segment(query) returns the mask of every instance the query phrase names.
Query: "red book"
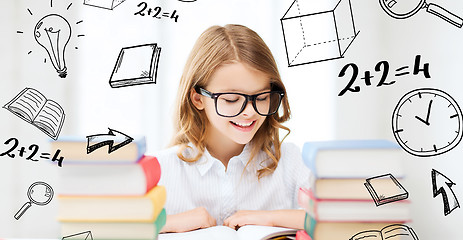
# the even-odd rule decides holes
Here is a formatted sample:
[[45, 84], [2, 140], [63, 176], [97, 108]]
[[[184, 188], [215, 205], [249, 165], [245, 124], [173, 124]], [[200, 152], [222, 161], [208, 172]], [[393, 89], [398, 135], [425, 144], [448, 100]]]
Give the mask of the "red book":
[[307, 233], [305, 230], [299, 230], [298, 232], [297, 230], [296, 236], [296, 240], [312, 240], [312, 239]]
[[134, 163], [122, 164], [67, 164], [59, 171], [60, 177], [60, 187], [58, 191], [60, 195], [97, 196], [118, 196], [143, 195], [156, 186], [159, 181], [161, 173], [160, 165], [156, 157], [144, 155], [139, 161]]

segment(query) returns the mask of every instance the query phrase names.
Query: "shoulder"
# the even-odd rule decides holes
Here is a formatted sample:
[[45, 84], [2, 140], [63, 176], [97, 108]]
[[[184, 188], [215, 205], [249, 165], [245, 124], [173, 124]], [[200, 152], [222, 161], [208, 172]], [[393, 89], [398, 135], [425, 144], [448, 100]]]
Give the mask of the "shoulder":
[[294, 143], [290, 143], [284, 142], [283, 144], [282, 142], [280, 149], [281, 153], [281, 157], [280, 160], [289, 159], [295, 159], [299, 160], [300, 158], [302, 161], [301, 151], [299, 147], [295, 144]]
[[177, 153], [179, 148], [178, 146], [174, 146], [169, 148], [157, 151], [155, 154], [156, 157], [161, 165], [169, 165], [180, 160], [177, 155]]

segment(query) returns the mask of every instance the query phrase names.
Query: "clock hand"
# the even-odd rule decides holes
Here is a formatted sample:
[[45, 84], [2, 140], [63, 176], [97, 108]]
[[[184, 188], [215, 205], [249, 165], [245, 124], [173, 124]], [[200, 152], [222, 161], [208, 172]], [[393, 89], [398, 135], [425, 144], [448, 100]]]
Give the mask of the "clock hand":
[[415, 116], [415, 118], [419, 120], [425, 124], [429, 126], [430, 124], [430, 123], [424, 120], [418, 116]]
[[431, 106], [433, 101], [431, 99], [428, 106], [427, 114], [426, 119], [427, 120], [424, 120], [418, 116], [415, 116], [415, 118], [419, 120], [428, 126], [430, 125], [429, 121]]
[[428, 107], [428, 110], [426, 120], [428, 126], [429, 124], [429, 120], [431, 107], [433, 100], [430, 100]]

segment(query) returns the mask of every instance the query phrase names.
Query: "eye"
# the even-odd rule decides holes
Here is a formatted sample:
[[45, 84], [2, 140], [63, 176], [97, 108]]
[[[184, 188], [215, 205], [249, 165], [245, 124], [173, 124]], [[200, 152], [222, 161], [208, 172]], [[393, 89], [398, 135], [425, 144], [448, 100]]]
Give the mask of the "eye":
[[256, 99], [258, 101], [265, 101], [269, 98], [269, 94], [261, 94], [263, 95], [259, 95]]

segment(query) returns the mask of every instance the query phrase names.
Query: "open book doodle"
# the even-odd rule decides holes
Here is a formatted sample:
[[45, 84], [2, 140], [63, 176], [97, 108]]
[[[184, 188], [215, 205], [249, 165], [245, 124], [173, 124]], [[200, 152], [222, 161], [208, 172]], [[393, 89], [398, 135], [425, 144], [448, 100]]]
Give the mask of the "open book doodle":
[[64, 122], [65, 116], [64, 110], [59, 104], [52, 100], [46, 98], [45, 96], [35, 89], [31, 88], [26, 88], [23, 90], [3, 107], [17, 116], [35, 126], [55, 140], [58, 138], [60, 132]]
[[366, 179], [366, 181], [364, 184], [367, 189], [375, 202], [376, 206], [378, 206], [392, 202], [399, 201], [405, 199], [407, 199], [409, 194], [406, 190], [400, 183], [391, 173], [382, 175]]
[[380, 230], [373, 230], [363, 231], [358, 233], [348, 240], [371, 240], [376, 239], [383, 240], [381, 239], [396, 240], [419, 240], [416, 234], [412, 228], [406, 225], [402, 224], [393, 224], [385, 227]]
[[135, 85], [152, 83], [156, 83], [156, 79], [159, 59], [161, 48], [156, 43], [152, 44], [148, 44], [122, 48], [120, 52], [113, 71], [109, 83], [112, 88], [122, 87]]

